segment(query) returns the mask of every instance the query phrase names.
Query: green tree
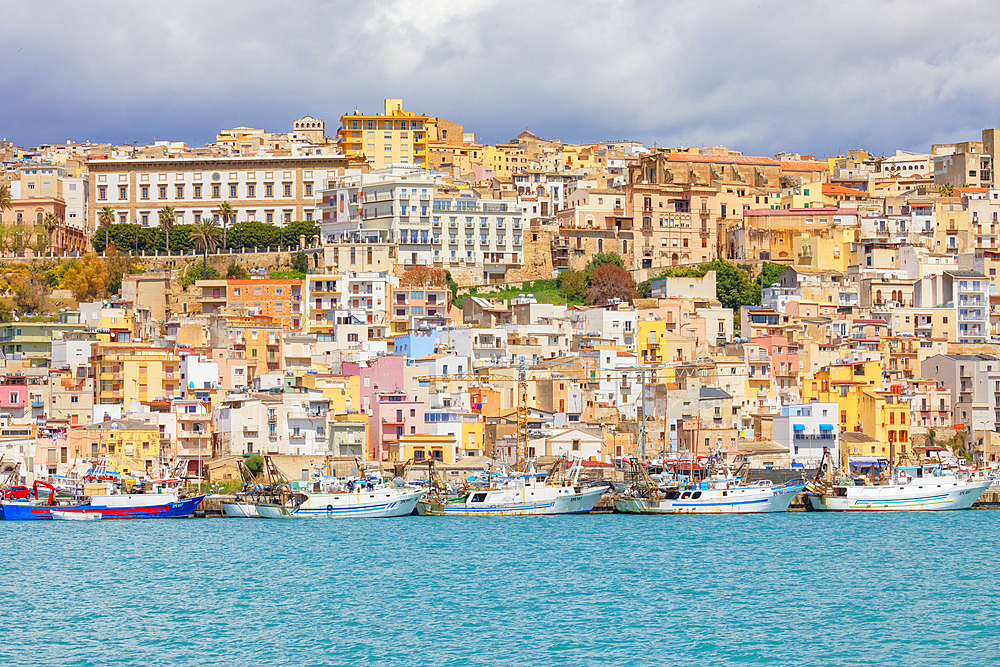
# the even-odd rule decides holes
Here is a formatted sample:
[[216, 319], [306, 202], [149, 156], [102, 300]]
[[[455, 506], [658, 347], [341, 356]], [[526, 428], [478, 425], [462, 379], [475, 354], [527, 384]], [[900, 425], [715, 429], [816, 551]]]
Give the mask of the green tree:
[[765, 262], [760, 273], [754, 281], [758, 289], [766, 288], [779, 281], [781, 274], [785, 271], [786, 265], [768, 262]]
[[580, 302], [585, 298], [587, 287], [587, 278], [583, 272], [568, 269], [561, 272], [557, 279], [557, 283], [560, 294], [566, 298], [567, 302]]
[[291, 263], [292, 269], [306, 275], [309, 269], [308, 257], [304, 251], [301, 250], [294, 255], [293, 255]]
[[604, 264], [610, 264], [616, 266], [622, 270], [626, 269], [624, 260], [617, 252], [597, 252], [591, 259], [586, 266], [584, 272], [589, 278], [598, 267]]
[[951, 183], [946, 183], [940, 187], [939, 191], [940, 195], [944, 196], [949, 197], [953, 196], [954, 192], [954, 187]]
[[249, 278], [249, 274], [245, 268], [234, 262], [227, 267], [226, 277], [236, 279], [245, 279]]
[[228, 226], [231, 221], [235, 219], [236, 213], [232, 206], [227, 202], [223, 202], [219, 207], [218, 212], [222, 222], [223, 248], [229, 248], [227, 236]]
[[203, 275], [207, 273], [207, 255], [209, 251], [214, 251], [219, 241], [222, 237], [222, 232], [210, 217], [203, 217], [200, 223], [192, 226], [190, 233], [190, 238], [195, 245], [195, 248], [203, 251]]
[[459, 289], [459, 286], [455, 280], [454, 280], [450, 271], [445, 271], [445, 284], [449, 288], [453, 300], [456, 297]]
[[109, 244], [109, 234], [111, 225], [115, 222], [115, 211], [109, 206], [105, 206], [99, 210], [98, 220], [100, 227], [104, 229], [105, 233], [104, 251], [106, 249]]
[[255, 475], [260, 473], [264, 467], [264, 458], [259, 454], [254, 453], [244, 459], [244, 464], [250, 472]]
[[176, 221], [176, 214], [174, 209], [170, 206], [166, 206], [158, 212], [158, 219], [160, 226], [165, 230], [166, 243], [166, 253], [170, 255], [170, 231]]
[[636, 290], [640, 298], [651, 298], [652, 296], [651, 280], [646, 280], [641, 282], [636, 285]]
[[220, 275], [219, 271], [214, 268], [196, 264], [194, 264], [188, 267], [181, 279], [181, 287], [186, 290], [191, 285], [197, 281], [206, 279], [209, 280], [218, 279]]

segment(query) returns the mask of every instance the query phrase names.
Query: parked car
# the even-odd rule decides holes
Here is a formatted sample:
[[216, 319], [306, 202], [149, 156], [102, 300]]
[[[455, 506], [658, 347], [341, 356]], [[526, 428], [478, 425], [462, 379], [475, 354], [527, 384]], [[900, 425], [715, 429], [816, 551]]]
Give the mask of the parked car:
[[31, 495], [31, 489], [24, 486], [17, 486], [2, 490], [2, 497], [6, 500], [27, 500]]

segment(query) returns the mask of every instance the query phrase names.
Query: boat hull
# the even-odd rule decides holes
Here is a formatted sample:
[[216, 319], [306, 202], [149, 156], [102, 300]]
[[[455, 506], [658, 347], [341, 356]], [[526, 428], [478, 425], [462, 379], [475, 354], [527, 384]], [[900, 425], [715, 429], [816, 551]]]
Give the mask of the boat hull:
[[423, 499], [417, 506], [418, 515], [427, 516], [521, 516], [589, 513], [603, 494], [607, 491], [608, 487], [589, 488], [578, 491], [571, 487], [526, 487], [528, 488], [486, 492], [486, 498], [478, 502], [474, 500], [477, 493], [470, 493], [463, 502], [442, 502], [431, 499]]
[[[118, 503], [111, 505], [96, 504], [71, 506], [52, 506], [13, 502], [3, 502], [4, 520], [51, 520], [53, 511], [65, 513], [100, 513], [102, 520], [126, 519], [179, 518], [191, 516], [205, 496], [197, 496], [177, 501], [170, 495], [168, 501], [154, 504]], [[151, 495], [151, 499], [155, 499], [156, 495]]]
[[[729, 514], [774, 513], [785, 512], [795, 497], [805, 488], [805, 484], [790, 484], [777, 487], [745, 487], [733, 489], [716, 489], [702, 490], [697, 498], [693, 497], [698, 491], [685, 492], [679, 499], [657, 499], [618, 497], [614, 500], [615, 512], [631, 514]], [[689, 498], [684, 498], [684, 494], [689, 494]]]
[[938, 484], [932, 477], [930, 482], [924, 484], [913, 482], [904, 485], [837, 487], [844, 490], [844, 495], [810, 493], [806, 495], [807, 509], [814, 511], [936, 511], [969, 509], [990, 485], [992, 480], [944, 482]]
[[248, 502], [227, 502], [223, 504], [223, 511], [226, 516], [230, 518], [259, 518], [256, 505]]
[[255, 506], [259, 516], [268, 519], [297, 519], [320, 518], [328, 519], [347, 518], [385, 518], [411, 515], [418, 502], [425, 494], [425, 490], [401, 492], [395, 489], [363, 491], [327, 494], [311, 494], [304, 502], [297, 506], [292, 506], [277, 504], [259, 504]]

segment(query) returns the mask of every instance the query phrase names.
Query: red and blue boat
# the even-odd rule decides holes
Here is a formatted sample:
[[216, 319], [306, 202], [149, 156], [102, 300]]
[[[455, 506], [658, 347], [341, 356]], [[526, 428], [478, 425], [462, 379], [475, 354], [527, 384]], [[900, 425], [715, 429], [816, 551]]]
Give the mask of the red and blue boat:
[[102, 520], [125, 519], [180, 518], [192, 516], [204, 498], [204, 495], [181, 499], [172, 494], [122, 494], [110, 496], [94, 496], [90, 503], [69, 506], [42, 504], [35, 502], [3, 501], [2, 506], [3, 519], [8, 521], [17, 520], [52, 520], [52, 510], [69, 513], [99, 514]]

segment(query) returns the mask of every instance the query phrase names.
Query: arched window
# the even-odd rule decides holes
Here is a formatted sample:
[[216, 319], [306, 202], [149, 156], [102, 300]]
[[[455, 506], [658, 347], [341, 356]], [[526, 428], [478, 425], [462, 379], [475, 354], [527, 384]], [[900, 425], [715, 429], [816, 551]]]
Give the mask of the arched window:
[[882, 300], [882, 294], [881, 290], [877, 290], [876, 293], [876, 302], [877, 304], [881, 304]]

